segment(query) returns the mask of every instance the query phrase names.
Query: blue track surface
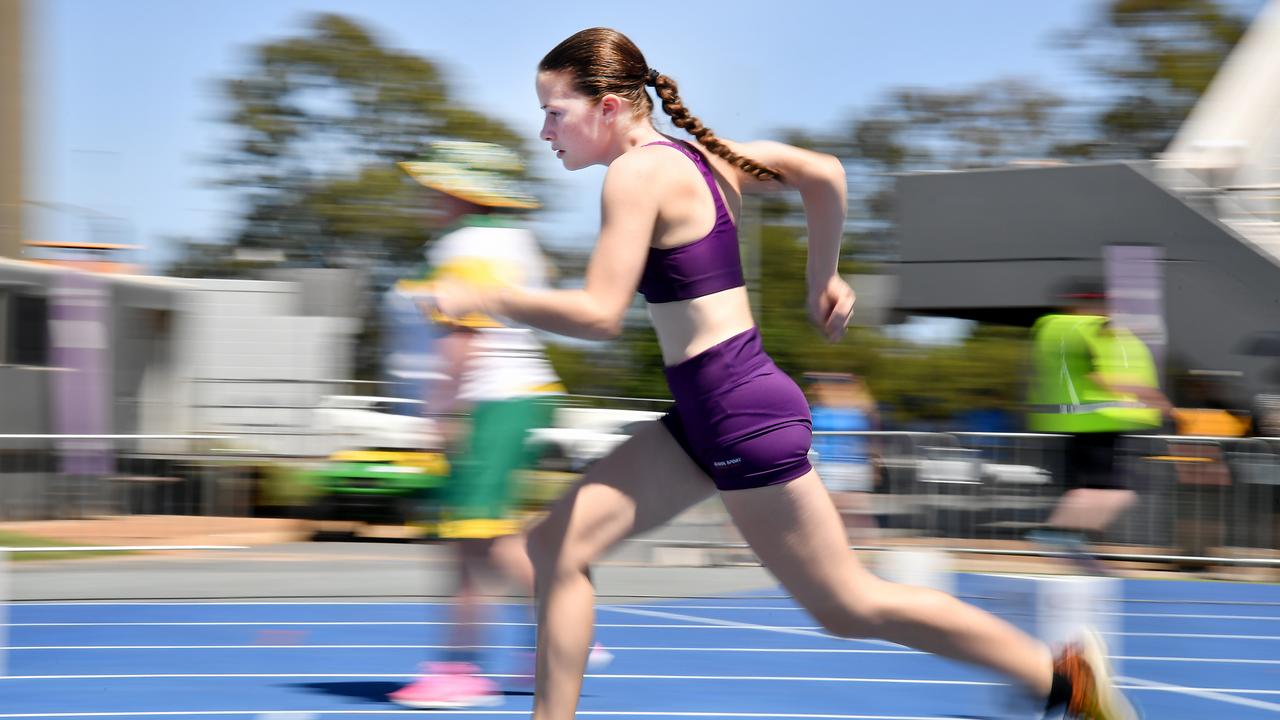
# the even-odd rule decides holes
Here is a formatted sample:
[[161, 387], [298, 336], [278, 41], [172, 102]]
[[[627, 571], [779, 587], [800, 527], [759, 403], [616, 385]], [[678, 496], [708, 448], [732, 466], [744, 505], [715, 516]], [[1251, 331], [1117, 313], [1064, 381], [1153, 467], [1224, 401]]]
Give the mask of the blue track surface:
[[[402, 710], [384, 700], [386, 694], [408, 680], [419, 662], [437, 657], [447, 632], [448, 607], [437, 604], [387, 603], [273, 604], [67, 604], [17, 603], [10, 607], [6, 677], [0, 679], [0, 718], [86, 717], [364, 718], [428, 713]], [[580, 714], [584, 717], [793, 717], [866, 719], [1003, 717], [997, 707], [1002, 691], [989, 674], [884, 643], [840, 640], [825, 636], [790, 602], [755, 594], [696, 600], [654, 601], [602, 608], [597, 617], [599, 639], [616, 654], [612, 666], [586, 679]], [[1248, 720], [1280, 717], [1280, 586], [1199, 582], [1127, 581], [1112, 637], [1126, 692], [1149, 720]], [[513, 688], [500, 708], [463, 712], [434, 712], [434, 717], [525, 717], [532, 698], [508, 676], [521, 668], [515, 648], [530, 644], [527, 612], [520, 606], [495, 606], [487, 641], [487, 670]], [[959, 591], [978, 604], [999, 607], [984, 591], [982, 576], [960, 576]]]

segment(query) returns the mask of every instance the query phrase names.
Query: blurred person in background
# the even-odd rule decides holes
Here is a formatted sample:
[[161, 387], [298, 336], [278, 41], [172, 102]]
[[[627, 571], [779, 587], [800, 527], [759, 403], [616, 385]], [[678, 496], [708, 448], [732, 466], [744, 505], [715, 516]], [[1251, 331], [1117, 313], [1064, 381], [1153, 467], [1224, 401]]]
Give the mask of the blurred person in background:
[[1046, 527], [1029, 534], [1032, 539], [1066, 551], [1088, 569], [1099, 573], [1103, 570], [1086, 552], [1087, 537], [1104, 532], [1137, 499], [1121, 472], [1117, 472], [1118, 440], [1125, 434], [1157, 432], [1173, 408], [1159, 389], [1157, 368], [1146, 345], [1129, 330], [1110, 321], [1104, 283], [1089, 277], [1070, 280], [1059, 294], [1064, 309], [1040, 318], [1033, 328], [1033, 377], [1029, 392], [1028, 427], [1034, 432], [1067, 434], [1064, 456], [1064, 494], [1049, 516]]
[[[871, 538], [876, 527], [870, 497], [875, 485], [875, 468], [871, 457], [872, 440], [864, 435], [815, 434], [811, 447], [817, 456], [816, 469], [842, 517], [852, 540]], [[873, 397], [863, 378], [847, 373], [810, 372], [804, 376], [809, 383], [809, 397], [813, 431], [818, 432], [864, 433], [878, 429], [878, 415]]]
[[[646, 298], [676, 407], [660, 420], [649, 422], [590, 470], [529, 533], [528, 548], [537, 571], [538, 645], [534, 719], [567, 720], [575, 716], [591, 639], [593, 608], [590, 564], [623, 539], [663, 524], [717, 491], [739, 530], [766, 567], [827, 630], [841, 637], [877, 637], [996, 670], [1050, 706], [1089, 720], [1131, 719], [1132, 710], [1110, 681], [1105, 656], [1094, 634], [1064, 648], [1056, 658], [1048, 647], [999, 618], [937, 591], [888, 583], [868, 572], [848, 549], [843, 524], [820, 477], [808, 464], [812, 422], [804, 394], [764, 353], [743, 282], [736, 223], [742, 193], [776, 188], [798, 190], [808, 222], [808, 310], [822, 333], [833, 342], [842, 336], [853, 311], [854, 293], [836, 271], [846, 212], [847, 179], [837, 158], [774, 142], [735, 143], [717, 137], [685, 106], [673, 79], [651, 68], [637, 47], [618, 31], [597, 27], [571, 35], [539, 62], [535, 88], [545, 119], [540, 135], [568, 170], [605, 165], [601, 228], [582, 289], [537, 291], [453, 285], [439, 289], [435, 302], [446, 317], [462, 317], [478, 311], [579, 338], [616, 338], [637, 289]], [[654, 128], [650, 87], [676, 126], [695, 136], [697, 144], [670, 138]]]
[[[522, 472], [534, 462], [527, 439], [531, 430], [551, 424], [555, 398], [565, 392], [534, 331], [478, 311], [447, 318], [424, 305], [430, 320], [439, 326], [434, 348], [446, 379], [431, 384], [426, 409], [439, 422], [445, 438], [450, 472], [443, 494], [438, 536], [454, 542], [458, 586], [452, 607], [450, 650], [443, 661], [426, 664], [424, 676], [389, 695], [391, 700], [407, 707], [431, 709], [476, 707], [501, 703], [502, 693], [495, 682], [479, 674], [481, 621], [485, 612], [481, 580], [497, 569], [527, 592], [532, 592], [533, 572], [515, 514]], [[432, 223], [445, 233], [429, 246], [426, 280], [403, 282], [399, 288], [408, 294], [420, 293], [441, 282], [462, 281], [481, 287], [545, 287], [548, 266], [533, 234], [524, 227], [524, 213], [540, 206], [518, 181], [524, 167], [512, 150], [488, 143], [449, 141], [434, 143], [422, 160], [399, 164], [418, 183], [431, 190]]]

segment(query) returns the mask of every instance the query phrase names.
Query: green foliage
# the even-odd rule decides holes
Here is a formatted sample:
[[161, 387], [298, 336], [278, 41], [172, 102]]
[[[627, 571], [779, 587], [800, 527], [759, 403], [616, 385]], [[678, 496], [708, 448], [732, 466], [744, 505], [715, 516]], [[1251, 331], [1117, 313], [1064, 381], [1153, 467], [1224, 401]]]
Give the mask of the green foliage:
[[584, 395], [602, 395], [620, 397], [659, 399], [671, 397], [666, 385], [661, 354], [653, 329], [646, 324], [626, 326], [621, 337], [613, 341], [588, 346], [561, 344], [549, 345], [550, 359], [562, 381], [572, 393]]
[[1116, 86], [1117, 95], [1096, 117], [1096, 137], [1085, 154], [1094, 157], [1147, 157], [1163, 150], [1249, 24], [1230, 4], [1221, 0], [1111, 0], [1092, 24], [1068, 36], [1070, 47], [1082, 52], [1092, 73]]
[[[243, 74], [222, 83], [231, 107], [225, 119], [234, 131], [234, 141], [219, 161], [223, 184], [242, 190], [247, 210], [231, 245], [248, 248], [269, 248], [283, 251], [290, 266], [374, 266], [386, 268], [416, 263], [426, 236], [422, 222], [424, 194], [395, 167], [395, 162], [416, 157], [430, 141], [448, 138], [485, 140], [522, 150], [521, 140], [501, 122], [461, 105], [439, 66], [428, 60], [383, 46], [367, 29], [347, 18], [331, 14], [313, 16], [303, 35], [265, 43], [250, 50], [250, 65]], [[225, 260], [232, 255], [224, 247], [220, 264], [215, 249], [190, 247], [174, 268], [209, 275], [242, 275], [247, 267]]]
[[[314, 15], [303, 35], [265, 43], [250, 50], [250, 67], [241, 75], [221, 83], [232, 108], [226, 118], [234, 132], [234, 141], [219, 161], [223, 184], [239, 189], [246, 208], [240, 228], [226, 245], [185, 245], [169, 273], [201, 277], [250, 277], [263, 263], [244, 260], [236, 249], [270, 250], [282, 252], [284, 267], [346, 267], [368, 270], [369, 291], [378, 296], [404, 269], [418, 265], [428, 235], [422, 219], [429, 194], [402, 174], [394, 163], [417, 157], [430, 142], [442, 139], [482, 140], [522, 150], [521, 141], [504, 123], [461, 105], [436, 63], [386, 47], [358, 23], [338, 15]], [[381, 356], [377, 338], [376, 303], [369, 303], [357, 344], [356, 375], [363, 378], [377, 377]]]
[[807, 251], [799, 229], [773, 226], [763, 229], [765, 261], [761, 281], [761, 325], [767, 351], [782, 369], [798, 381], [803, 373], [813, 371], [846, 372], [863, 375], [877, 400], [896, 409], [884, 420], [892, 427], [919, 420], [948, 420], [966, 409], [986, 405], [1012, 410], [1020, 405], [1022, 368], [1027, 342], [1025, 329], [980, 326], [971, 337], [956, 345], [928, 346], [892, 339], [876, 328], [852, 327], [838, 343], [827, 342], [810, 323], [806, 307], [805, 260]]

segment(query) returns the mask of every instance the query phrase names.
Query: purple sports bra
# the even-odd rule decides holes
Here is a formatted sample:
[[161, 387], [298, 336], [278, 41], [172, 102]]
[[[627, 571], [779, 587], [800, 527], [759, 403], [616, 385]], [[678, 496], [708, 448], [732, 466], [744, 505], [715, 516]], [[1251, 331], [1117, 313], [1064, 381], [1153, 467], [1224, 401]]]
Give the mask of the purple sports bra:
[[720, 191], [704, 158], [698, 153], [679, 143], [666, 141], [659, 141], [645, 145], [667, 145], [682, 152], [694, 162], [710, 189], [716, 210], [715, 223], [709, 233], [700, 239], [672, 248], [650, 247], [645, 266], [638, 289], [649, 303], [663, 303], [700, 297], [745, 284], [740, 258], [736, 227], [721, 198]]

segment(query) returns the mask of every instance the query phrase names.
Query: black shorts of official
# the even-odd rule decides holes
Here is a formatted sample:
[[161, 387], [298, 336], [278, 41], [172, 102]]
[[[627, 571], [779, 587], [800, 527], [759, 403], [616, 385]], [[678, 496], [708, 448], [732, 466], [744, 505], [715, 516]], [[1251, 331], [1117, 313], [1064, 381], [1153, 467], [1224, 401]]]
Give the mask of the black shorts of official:
[[1072, 433], [1065, 444], [1065, 490], [1086, 488], [1093, 489], [1129, 489], [1118, 459], [1118, 445], [1123, 433], [1111, 432]]

